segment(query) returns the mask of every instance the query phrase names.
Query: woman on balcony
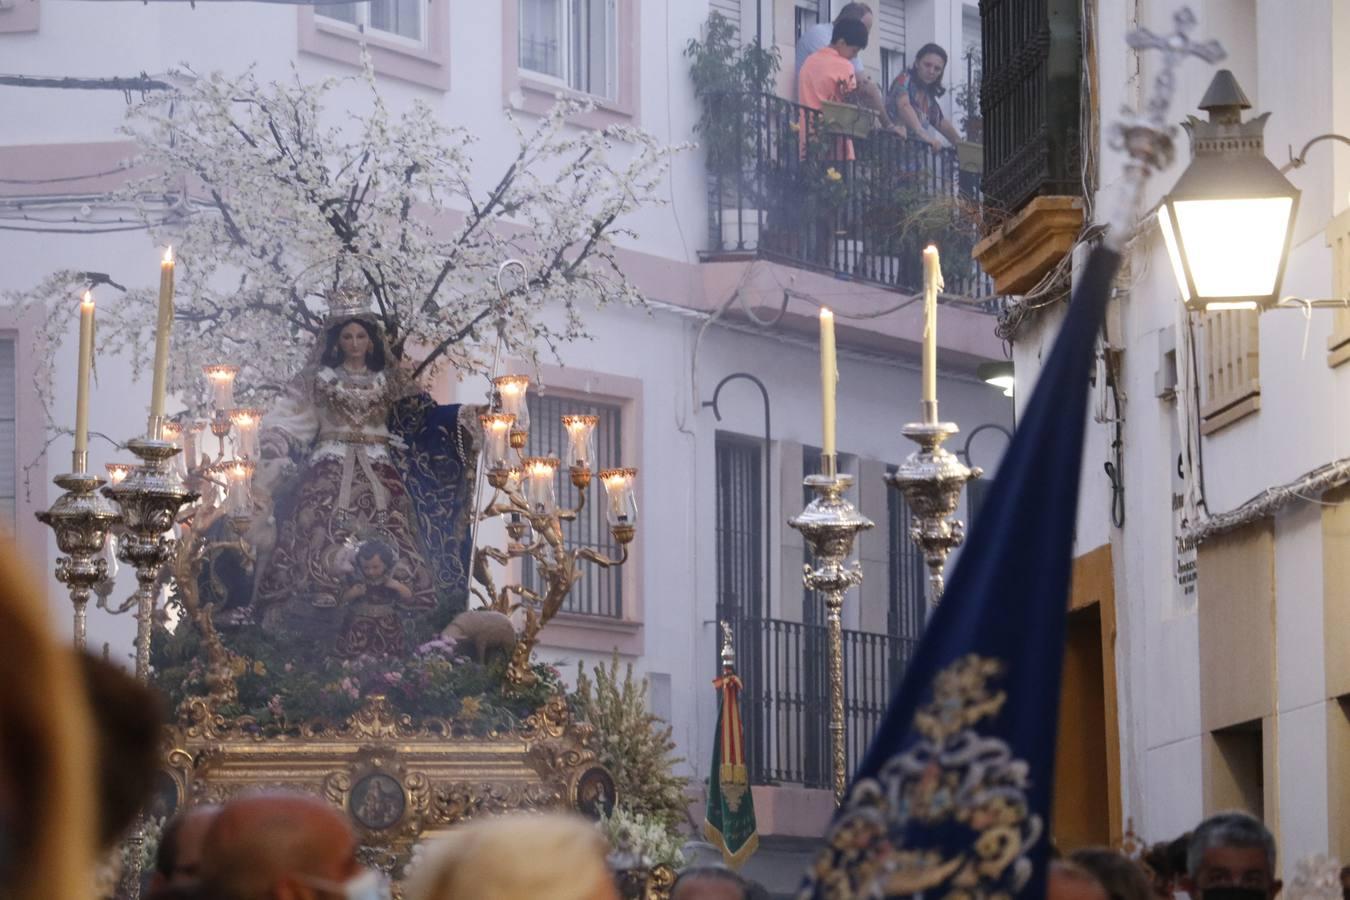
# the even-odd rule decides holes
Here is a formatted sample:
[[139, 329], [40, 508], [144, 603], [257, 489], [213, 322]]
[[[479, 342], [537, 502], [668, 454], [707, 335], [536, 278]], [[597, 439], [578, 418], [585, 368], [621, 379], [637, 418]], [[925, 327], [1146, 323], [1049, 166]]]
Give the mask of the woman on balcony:
[[935, 152], [955, 145], [961, 139], [956, 129], [944, 115], [938, 100], [946, 91], [942, 84], [942, 79], [948, 60], [947, 52], [934, 42], [923, 46], [916, 55], [913, 65], [894, 80], [887, 93], [887, 110], [892, 120], [905, 125], [913, 136], [928, 143]]

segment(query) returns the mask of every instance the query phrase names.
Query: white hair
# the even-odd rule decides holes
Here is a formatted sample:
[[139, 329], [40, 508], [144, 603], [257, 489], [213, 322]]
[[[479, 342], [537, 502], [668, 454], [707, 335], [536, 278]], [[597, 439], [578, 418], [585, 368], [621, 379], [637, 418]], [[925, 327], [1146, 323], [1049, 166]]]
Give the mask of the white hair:
[[1197, 876], [1204, 854], [1208, 849], [1217, 847], [1258, 848], [1264, 851], [1270, 873], [1274, 875], [1276, 862], [1276, 845], [1272, 834], [1258, 819], [1244, 812], [1231, 811], [1216, 814], [1204, 820], [1192, 833], [1187, 850], [1187, 873], [1192, 879]]
[[412, 873], [406, 895], [409, 900], [591, 900], [605, 880], [611, 876], [604, 860], [609, 847], [594, 825], [576, 816], [556, 814], [514, 814], [470, 822], [455, 828], [428, 848], [425, 856]]

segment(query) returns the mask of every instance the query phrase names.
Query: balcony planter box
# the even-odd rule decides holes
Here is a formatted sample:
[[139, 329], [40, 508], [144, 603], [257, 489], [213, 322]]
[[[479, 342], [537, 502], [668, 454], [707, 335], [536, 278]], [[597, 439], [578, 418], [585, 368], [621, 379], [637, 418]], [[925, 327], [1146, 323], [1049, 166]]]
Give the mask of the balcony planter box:
[[722, 250], [729, 252], [752, 251], [758, 249], [760, 224], [763, 220], [764, 212], [757, 208], [733, 207], [720, 208], [721, 238]]
[[823, 131], [850, 137], [864, 138], [879, 127], [879, 119], [874, 111], [858, 106], [824, 101], [821, 105], [821, 126]]

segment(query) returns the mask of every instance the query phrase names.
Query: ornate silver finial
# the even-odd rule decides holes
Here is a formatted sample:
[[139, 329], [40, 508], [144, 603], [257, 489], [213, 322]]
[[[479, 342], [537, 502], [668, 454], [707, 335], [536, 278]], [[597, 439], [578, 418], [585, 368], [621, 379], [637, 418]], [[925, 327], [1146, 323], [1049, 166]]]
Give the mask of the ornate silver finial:
[[720, 620], [719, 625], [722, 635], [720, 654], [721, 663], [724, 671], [734, 670], [735, 664], [734, 635], [731, 623], [726, 620]]
[[1156, 50], [1162, 53], [1161, 66], [1154, 79], [1152, 92], [1145, 104], [1145, 112], [1124, 108], [1110, 132], [1109, 147], [1129, 154], [1119, 195], [1105, 217], [1108, 227], [1104, 241], [1110, 249], [1119, 251], [1133, 229], [1136, 217], [1136, 206], [1144, 185], [1150, 175], [1170, 165], [1175, 154], [1174, 137], [1177, 129], [1167, 119], [1176, 88], [1176, 70], [1187, 57], [1195, 57], [1212, 64], [1224, 59], [1227, 53], [1217, 40], [1199, 41], [1191, 39], [1190, 34], [1197, 24], [1196, 17], [1189, 7], [1182, 7], [1173, 14], [1174, 31], [1168, 35], [1159, 35], [1145, 28], [1138, 28], [1126, 35], [1126, 43], [1135, 51]]

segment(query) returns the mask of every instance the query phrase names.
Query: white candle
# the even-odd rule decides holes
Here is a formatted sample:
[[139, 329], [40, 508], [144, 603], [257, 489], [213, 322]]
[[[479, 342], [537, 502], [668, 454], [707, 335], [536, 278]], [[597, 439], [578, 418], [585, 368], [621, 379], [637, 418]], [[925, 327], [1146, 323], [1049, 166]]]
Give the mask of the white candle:
[[925, 418], [936, 415], [936, 354], [937, 296], [943, 285], [938, 250], [931, 244], [923, 250], [924, 282], [924, 318], [922, 364], [922, 398]]
[[155, 338], [155, 349], [150, 414], [152, 418], [163, 417], [168, 363], [169, 339], [173, 314], [174, 276], [174, 262], [172, 248], [167, 248], [161, 266], [161, 276], [157, 322]]
[[95, 303], [91, 292], [85, 290], [80, 307], [79, 348], [78, 354], [76, 418], [74, 436], [74, 449], [81, 474], [85, 471], [84, 461], [88, 445], [88, 414], [89, 384], [92, 362]]
[[833, 314], [830, 309], [822, 307], [820, 314], [821, 372], [822, 388], [822, 452], [825, 457], [834, 456], [836, 451], [836, 391], [838, 378]]

